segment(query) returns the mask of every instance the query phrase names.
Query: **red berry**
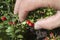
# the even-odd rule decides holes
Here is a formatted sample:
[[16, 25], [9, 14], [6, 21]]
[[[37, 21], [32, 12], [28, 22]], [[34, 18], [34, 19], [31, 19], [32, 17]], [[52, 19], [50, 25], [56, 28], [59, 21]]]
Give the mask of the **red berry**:
[[4, 17], [3, 15], [1, 18], [2, 21], [5, 21], [6, 19], [5, 15]]
[[30, 28], [31, 27], [34, 27], [34, 24], [33, 23], [29, 23]]
[[26, 22], [27, 24], [31, 23], [30, 20], [27, 20]]
[[34, 24], [29, 20], [26, 21], [26, 22], [30, 27], [34, 27]]
[[14, 23], [12, 22], [7, 23], [11, 25]]
[[13, 24], [16, 24], [14, 21]]
[[15, 24], [15, 22], [10, 21], [12, 22], [7, 23], [11, 25]]

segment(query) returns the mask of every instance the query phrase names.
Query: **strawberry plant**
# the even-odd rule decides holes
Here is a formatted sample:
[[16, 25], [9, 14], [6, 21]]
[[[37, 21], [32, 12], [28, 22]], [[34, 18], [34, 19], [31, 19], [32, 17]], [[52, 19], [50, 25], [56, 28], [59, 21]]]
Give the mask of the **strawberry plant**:
[[35, 10], [29, 12], [29, 14], [25, 20], [21, 23], [19, 20], [19, 19], [18, 15], [14, 15], [13, 13], [14, 3], [15, 5], [15, 0], [0, 0], [0, 40], [60, 40], [60, 35], [59, 37], [60, 33], [60, 28], [55, 29], [51, 30], [42, 29], [36, 30], [34, 28], [34, 24], [37, 20], [42, 19], [46, 17], [54, 15], [56, 12], [57, 11], [52, 8], [39, 8]]

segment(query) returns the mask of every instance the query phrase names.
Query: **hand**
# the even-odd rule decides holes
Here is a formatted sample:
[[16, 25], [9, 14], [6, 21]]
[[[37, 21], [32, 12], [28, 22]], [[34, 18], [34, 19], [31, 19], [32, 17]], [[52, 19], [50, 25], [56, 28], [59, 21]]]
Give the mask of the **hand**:
[[34, 26], [35, 29], [41, 29], [42, 28], [51, 30], [52, 29], [57, 28], [55, 27], [60, 26], [60, 18], [59, 20], [60, 16], [59, 12], [60, 14], [59, 8], [60, 10], [60, 6], [59, 3], [60, 5], [60, 0], [16, 0], [16, 2], [14, 10], [14, 14], [17, 14], [18, 13], [20, 21], [22, 22], [26, 17], [29, 11], [31, 11], [37, 8], [44, 7], [49, 7], [54, 8], [58, 10], [56, 14], [57, 15], [54, 15], [50, 17], [37, 21]]

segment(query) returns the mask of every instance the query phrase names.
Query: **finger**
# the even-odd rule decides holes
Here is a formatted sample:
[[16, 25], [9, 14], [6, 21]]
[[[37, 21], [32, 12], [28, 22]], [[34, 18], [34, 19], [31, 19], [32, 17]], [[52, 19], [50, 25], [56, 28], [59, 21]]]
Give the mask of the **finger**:
[[14, 14], [17, 14], [18, 12], [21, 1], [22, 0], [16, 0], [15, 6], [14, 9]]
[[59, 25], [60, 27], [60, 11], [56, 11], [58, 12], [54, 15], [50, 17], [37, 21], [34, 26], [35, 29], [42, 29], [40, 28], [51, 30], [58, 27]]
[[53, 0], [39, 0], [39, 7], [48, 7], [52, 8], [54, 3]]
[[54, 1], [53, 4], [53, 8], [59, 10], [60, 10], [60, 0], [52, 0]]
[[26, 17], [28, 13], [29, 12], [23, 11], [20, 10], [19, 13], [19, 18], [20, 22], [24, 21], [24, 20]]

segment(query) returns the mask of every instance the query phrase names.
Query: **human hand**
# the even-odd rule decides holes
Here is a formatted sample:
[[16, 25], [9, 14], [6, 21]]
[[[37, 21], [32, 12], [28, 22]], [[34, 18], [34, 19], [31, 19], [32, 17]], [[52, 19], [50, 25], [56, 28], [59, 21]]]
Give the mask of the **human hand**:
[[[57, 15], [51, 16], [51, 17], [40, 20], [35, 23], [34, 28], [37, 29], [43, 28], [46, 29], [51, 29], [55, 28], [60, 25], [60, 18], [59, 20], [60, 16], [60, 13], [59, 15], [60, 11], [59, 10], [60, 8], [59, 3], [60, 5], [60, 0], [16, 0], [16, 2], [14, 10], [14, 14], [17, 14], [18, 13], [20, 21], [22, 22], [26, 17], [29, 11], [31, 11], [37, 8], [44, 7], [49, 7], [54, 8], [58, 10], [56, 14]], [[54, 17], [54, 21], [53, 19]], [[53, 3], [53, 1], [54, 1], [54, 2]]]

